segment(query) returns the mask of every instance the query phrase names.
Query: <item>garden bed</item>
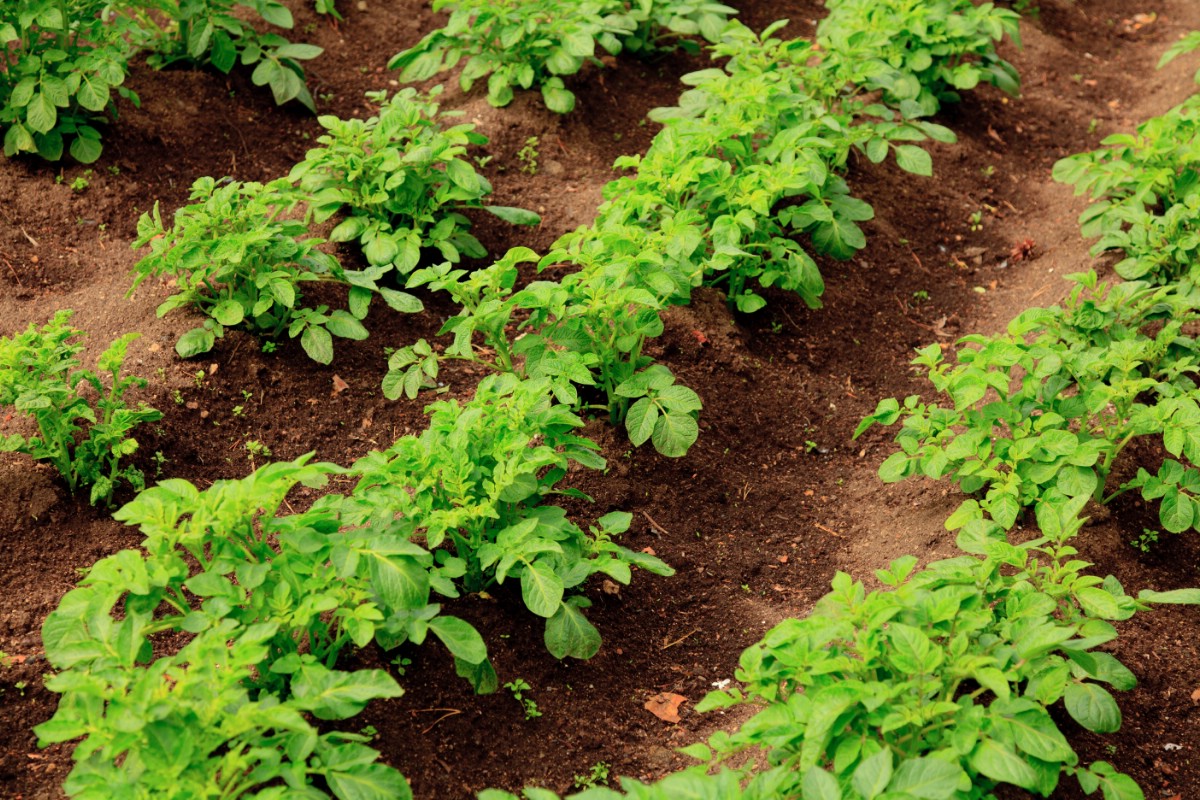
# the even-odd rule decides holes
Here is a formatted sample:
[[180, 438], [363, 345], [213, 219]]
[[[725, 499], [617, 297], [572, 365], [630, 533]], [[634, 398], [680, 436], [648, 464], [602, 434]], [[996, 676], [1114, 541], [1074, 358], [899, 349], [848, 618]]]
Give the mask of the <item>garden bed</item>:
[[[881, 484], [875, 470], [893, 447], [885, 431], [850, 440], [855, 427], [880, 399], [925, 391], [909, 371], [913, 348], [975, 332], [993, 332], [1030, 304], [1051, 305], [1067, 291], [1061, 276], [1095, 266], [1075, 221], [1084, 204], [1050, 179], [1052, 163], [1182, 101], [1195, 87], [1185, 63], [1155, 72], [1162, 51], [1184, 32], [1200, 28], [1200, 9], [1186, 0], [1152, 0], [1135, 9], [1114, 0], [1044, 0], [1038, 19], [1024, 22], [1025, 49], [1003, 46], [1024, 80], [1020, 99], [983, 87], [940, 115], [959, 143], [933, 146], [934, 178], [915, 178], [888, 164], [853, 163], [848, 181], [875, 209], [864, 250], [848, 262], [822, 261], [825, 309], [810, 312], [798, 297], [776, 291], [756, 315], [737, 315], [711, 290], [668, 312], [653, 354], [704, 399], [700, 439], [685, 458], [667, 460], [597, 419], [587, 428], [609, 461], [607, 474], [581, 474], [575, 483], [595, 500], [567, 507], [582, 519], [621, 509], [635, 515], [625, 546], [651, 549], [678, 571], [671, 579], [641, 573], [629, 588], [590, 586], [591, 618], [605, 640], [589, 662], [553, 660], [515, 590], [451, 601], [447, 608], [485, 632], [500, 681], [525, 680], [542, 716], [530, 720], [508, 691], [476, 697], [442, 651], [404, 650], [403, 698], [375, 702], [350, 724], [374, 729], [383, 760], [407, 775], [418, 798], [466, 798], [486, 787], [541, 785], [563, 792], [602, 761], [614, 775], [654, 778], [689, 762], [673, 751], [734, 720], [691, 710], [716, 682], [731, 678], [740, 652], [779, 619], [806, 614], [838, 569], [864, 579], [903, 553], [927, 561], [954, 553], [943, 522], [960, 500], [945, 483]], [[206, 175], [261, 181], [285, 175], [320, 130], [302, 110], [277, 107], [244, 76], [136, 67], [130, 79], [142, 96], [141, 110], [124, 103], [100, 161], [88, 168], [11, 159], [0, 164], [0, 334], [71, 308], [94, 349], [129, 331], [140, 331], [127, 367], [151, 381], [143, 395], [165, 418], [141, 432], [137, 461], [148, 474], [185, 478], [199, 485], [245, 475], [254, 464], [245, 443], [261, 442], [278, 461], [311, 452], [341, 465], [425, 427], [428, 396], [394, 402], [383, 399], [384, 350], [434, 336], [453, 306], [430, 294], [423, 314], [403, 316], [375, 307], [365, 342], [340, 341], [332, 366], [314, 365], [293, 340], [267, 356], [247, 334], [230, 334], [200, 360], [179, 361], [173, 343], [193, 323], [183, 311], [154, 318], [167, 289], [150, 281], [127, 301], [137, 216], [158, 201], [166, 215], [184, 202], [193, 179]], [[591, 220], [617, 155], [645, 150], [658, 126], [642, 122], [650, 108], [675, 104], [681, 75], [708, 62], [676, 54], [650, 63], [622, 57], [607, 71], [586, 71], [567, 83], [579, 96], [576, 112], [561, 118], [527, 95], [501, 110], [449, 86], [443, 99], [492, 140], [481, 150], [497, 203], [536, 209], [544, 221], [533, 231], [479, 216], [474, 231], [493, 256], [519, 244], [544, 252], [559, 235]], [[31, 727], [51, 717], [58, 697], [42, 687], [41, 623], [86, 566], [141, 539], [81, 498], [68, 498], [51, 471], [16, 456], [0, 456], [0, 532], [6, 556], [0, 580], [0, 648], [17, 662], [0, 673], [0, 797], [55, 798], [71, 764], [68, 744], [38, 750]], [[1104, 758], [1139, 781], [1149, 797], [1200, 797], [1200, 616], [1184, 607], [1154, 610], [1122, 625], [1115, 653], [1139, 676], [1138, 688], [1118, 695], [1125, 723], [1114, 736], [1089, 735], [1064, 716], [1059, 722], [1085, 761]], [[423, 2], [363, 0], [337, 26], [295, 1], [297, 30], [326, 52], [306, 67], [320, 113], [365, 117], [364, 91], [396, 88], [386, 60], [440, 23]], [[1200, 543], [1187, 535], [1161, 540], [1146, 553], [1130, 544], [1156, 523], [1156, 512], [1130, 497], [1090, 523], [1076, 544], [1098, 574], [1117, 574], [1128, 590], [1189, 588], [1200, 582]], [[755, 29], [789, 17], [789, 36], [809, 36], [823, 9], [818, 1], [741, 3], [742, 20]], [[469, 397], [483, 373], [462, 365], [441, 372], [448, 396]], [[657, 693], [682, 694], [681, 722], [666, 723], [643, 706]], [[393, 656], [371, 647], [349, 657], [349, 666], [386, 667]], [[1136, 450], [1123, 456], [1117, 472], [1129, 475], [1162, 455]], [[517, 155], [536, 136], [537, 171]], [[300, 507], [315, 496], [303, 489], [290, 501]]]

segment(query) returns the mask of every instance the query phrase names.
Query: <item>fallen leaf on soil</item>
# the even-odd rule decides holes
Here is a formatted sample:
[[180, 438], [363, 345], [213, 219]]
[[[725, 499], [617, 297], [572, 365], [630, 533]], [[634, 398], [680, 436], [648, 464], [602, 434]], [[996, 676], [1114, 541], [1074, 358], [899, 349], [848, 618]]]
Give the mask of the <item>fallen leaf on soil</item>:
[[336, 396], [342, 392], [349, 388], [349, 384], [339, 376], [335, 374], [332, 379], [333, 387], [331, 394], [331, 396]]
[[643, 706], [660, 719], [666, 722], [677, 723], [681, 720], [678, 710], [680, 705], [687, 699], [683, 695], [671, 693], [660, 693], [652, 696]]
[[606, 579], [602, 583], [602, 590], [604, 594], [611, 595], [619, 595], [620, 591], [620, 586], [614, 582]]

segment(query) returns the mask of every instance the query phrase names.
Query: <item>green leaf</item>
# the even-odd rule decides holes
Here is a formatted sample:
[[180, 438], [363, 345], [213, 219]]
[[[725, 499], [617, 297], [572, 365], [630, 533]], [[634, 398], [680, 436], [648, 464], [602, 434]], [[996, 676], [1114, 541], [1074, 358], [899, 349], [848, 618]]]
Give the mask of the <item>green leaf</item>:
[[1143, 590], [1137, 595], [1140, 601], [1153, 603], [1168, 604], [1200, 605], [1200, 589], [1181, 589], [1163, 592], [1151, 590]]
[[852, 784], [855, 790], [866, 800], [872, 800], [884, 791], [892, 777], [893, 767], [891, 750], [886, 748], [859, 763], [852, 776]]
[[1090, 616], [1111, 620], [1120, 620], [1129, 617], [1128, 613], [1124, 612], [1117, 600], [1112, 594], [1099, 587], [1086, 587], [1076, 591], [1074, 595], [1082, 608]]
[[331, 364], [333, 357], [333, 349], [332, 338], [329, 332], [319, 325], [308, 325], [301, 336], [301, 345], [311, 359], [322, 364]]
[[409, 293], [380, 286], [378, 290], [385, 303], [393, 310], [402, 313], [418, 313], [424, 310], [423, 304], [420, 299]]
[[1159, 516], [1164, 528], [1173, 533], [1181, 533], [1190, 529], [1195, 521], [1195, 511], [1194, 504], [1190, 497], [1180, 491], [1175, 487], [1170, 487], [1161, 502]]
[[502, 206], [484, 206], [484, 210], [505, 221], [517, 225], [538, 225], [541, 221], [540, 215], [528, 210], [514, 207]]
[[931, 157], [927, 151], [920, 147], [913, 145], [903, 145], [896, 148], [896, 161], [898, 166], [905, 171], [922, 176], [932, 176], [933, 172]]
[[404, 692], [392, 677], [381, 670], [358, 670], [354, 672], [343, 672], [330, 670], [318, 664], [310, 664], [303, 667], [291, 685], [298, 707], [311, 713], [319, 719], [328, 720], [344, 719], [360, 712], [370, 700], [379, 698], [400, 697]]
[[548, 109], [556, 113], [563, 114], [569, 113], [574, 109], [576, 100], [575, 96], [572, 92], [561, 86], [547, 84], [542, 86], [542, 93], [545, 104]]
[[526, 565], [521, 575], [522, 597], [529, 610], [541, 617], [553, 617], [562, 605], [564, 587], [562, 579], [543, 561], [535, 561]]
[[894, 792], [910, 795], [921, 800], [950, 800], [957, 796], [959, 783], [964, 775], [963, 770], [955, 764], [934, 757], [921, 757], [906, 760], [900, 763], [888, 787], [889, 792]]
[[493, 666], [490, 661], [486, 659], [478, 664], [474, 664], [455, 658], [455, 669], [458, 676], [468, 680], [477, 694], [490, 694], [495, 692], [499, 685], [498, 677]]
[[802, 783], [802, 792], [803, 800], [842, 800], [842, 794], [838, 786], [837, 780], [827, 772], [819, 767], [812, 767], [804, 776]]
[[668, 457], [680, 457], [684, 456], [698, 437], [699, 430], [697, 421], [690, 414], [670, 413], [663, 413], [654, 428], [652, 439], [655, 449], [661, 454]]
[[210, 314], [219, 323], [224, 326], [230, 327], [235, 326], [242, 322], [244, 318], [244, 310], [242, 304], [236, 300], [229, 299], [219, 303], [211, 309]]
[[329, 771], [325, 777], [337, 800], [412, 800], [413, 796], [410, 786], [402, 774], [393, 768], [382, 764], [374, 763], [357, 766], [353, 771]]
[[1086, 682], [1071, 682], [1066, 688], [1064, 699], [1068, 713], [1080, 724], [1089, 730], [1098, 733], [1110, 733], [1119, 730], [1121, 723], [1121, 713], [1115, 700], [1107, 690], [1094, 683]]
[[54, 104], [44, 92], [37, 92], [31, 100], [26, 110], [26, 120], [30, 129], [37, 133], [45, 133], [50, 131], [54, 128], [57, 121], [57, 110]]
[[1039, 782], [1038, 775], [1028, 762], [1007, 747], [991, 739], [983, 739], [976, 747], [971, 756], [970, 762], [973, 769], [983, 775], [997, 781], [1006, 782], [1025, 789], [1034, 790], [1038, 788]]
[[560, 660], [568, 656], [585, 660], [595, 655], [601, 644], [600, 634], [576, 606], [583, 605], [588, 601], [581, 598], [573, 597], [560, 605], [558, 611], [546, 621], [544, 640], [548, 651], [556, 658]]
[[181, 358], [189, 358], [210, 351], [215, 343], [215, 337], [213, 331], [205, 328], [195, 328], [182, 335], [175, 346], [176, 351]]
[[365, 340], [368, 336], [368, 332], [358, 319], [345, 311], [339, 310], [333, 312], [324, 326], [331, 334], [339, 337], [354, 340]]
[[82, 136], [76, 136], [72, 142], [70, 149], [71, 156], [81, 163], [86, 164], [94, 163], [100, 156], [102, 152], [102, 144], [98, 138], [94, 138]]
[[443, 642], [454, 657], [471, 664], [479, 664], [487, 659], [487, 649], [482, 637], [474, 627], [464, 620], [451, 616], [439, 616], [429, 621], [429, 628]]
[[657, 406], [648, 398], [643, 397], [634, 403], [627, 413], [625, 424], [631, 443], [638, 447], [648, 440], [654, 432], [660, 414]]

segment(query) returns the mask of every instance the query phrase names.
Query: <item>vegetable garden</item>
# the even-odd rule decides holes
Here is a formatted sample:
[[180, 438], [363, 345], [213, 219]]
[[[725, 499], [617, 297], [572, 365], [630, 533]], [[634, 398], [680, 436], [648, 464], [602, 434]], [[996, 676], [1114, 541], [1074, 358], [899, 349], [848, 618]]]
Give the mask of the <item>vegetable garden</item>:
[[0, 10], [0, 117], [6, 158], [0, 164], [0, 532], [8, 546], [0, 604], [0, 796], [106, 798], [709, 798], [891, 800], [1009, 797], [1184, 798], [1200, 793], [1200, 354], [1195, 257], [1200, 226], [1200, 11], [1185, 0], [978, 3], [962, 0], [397, 2], [230, 0], [17, 0]]

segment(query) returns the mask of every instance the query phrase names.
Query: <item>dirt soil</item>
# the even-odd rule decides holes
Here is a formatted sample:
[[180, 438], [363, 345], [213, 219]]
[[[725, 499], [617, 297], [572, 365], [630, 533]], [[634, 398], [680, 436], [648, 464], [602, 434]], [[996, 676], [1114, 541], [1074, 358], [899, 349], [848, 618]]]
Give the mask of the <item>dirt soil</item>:
[[[1042, 0], [1040, 16], [1023, 24], [1025, 49], [1003, 48], [1024, 77], [1020, 99], [983, 88], [940, 116], [960, 141], [933, 147], [936, 177], [919, 180], [888, 165], [854, 164], [848, 180], [878, 215], [866, 226], [869, 245], [853, 261], [822, 263], [828, 286], [824, 309], [812, 313], [795, 297], [774, 293], [768, 308], [751, 317], [732, 315], [717, 295], [701, 291], [692, 307], [673, 309], [653, 353], [704, 399], [700, 441], [683, 460], [663, 459], [596, 420], [588, 429], [603, 445], [610, 471], [578, 478], [595, 503], [569, 509], [582, 520], [621, 508], [636, 516], [626, 545], [652, 549], [679, 571], [670, 579], [641, 574], [617, 595], [588, 591], [605, 645], [591, 662], [557, 662], [543, 649], [540, 627], [508, 591], [448, 604], [483, 630], [502, 681], [527, 680], [541, 716], [528, 721], [510, 693], [474, 697], [436, 646], [405, 651], [403, 674], [374, 648], [348, 657], [345, 665], [391, 668], [407, 691], [399, 700], [374, 703], [352, 724], [377, 730], [375, 746], [411, 779], [417, 798], [465, 799], [484, 788], [541, 785], [563, 792], [601, 761], [615, 774], [654, 778], [686, 763], [674, 750], [737, 720], [692, 711], [714, 682], [732, 677], [739, 653], [782, 617], [806, 614], [838, 569], [864, 578], [906, 552], [927, 561], [952, 554], [954, 541], [941, 524], [960, 499], [953, 488], [931, 482], [884, 486], [874, 472], [892, 448], [886, 430], [851, 441], [852, 429], [880, 398], [926, 391], [907, 366], [915, 347], [973, 332], [995, 332], [1028, 305], [1055, 303], [1066, 291], [1062, 275], [1096, 266], [1074, 220], [1084, 204], [1049, 179], [1052, 164], [1183, 100], [1194, 88], [1186, 63], [1155, 72], [1159, 54], [1184, 31], [1200, 28], [1200, 5], [1191, 0]], [[293, 341], [268, 356], [247, 335], [231, 334], [200, 362], [180, 362], [172, 345], [196, 320], [183, 311], [154, 318], [167, 288], [148, 284], [127, 300], [136, 216], [158, 202], [168, 214], [185, 201], [190, 182], [204, 174], [259, 181], [286, 174], [320, 130], [311, 116], [277, 107], [244, 76], [180, 70], [156, 73], [138, 64], [129, 80], [143, 100], [107, 132], [104, 158], [90, 169], [5, 159], [0, 168], [0, 335], [70, 307], [95, 352], [124, 331], [141, 331], [128, 366], [151, 381], [142, 396], [166, 415], [142, 433], [139, 461], [148, 474], [186, 478], [202, 486], [249, 472], [246, 442], [257, 439], [283, 460], [309, 452], [342, 464], [424, 427], [424, 399], [389, 403], [380, 394], [385, 349], [432, 336], [452, 309], [443, 299], [427, 298], [427, 313], [409, 317], [373, 310], [366, 342], [339, 341], [333, 366], [314, 365]], [[499, 111], [449, 85], [443, 99], [491, 137], [485, 174], [495, 185], [495, 203], [534, 208], [545, 221], [533, 232], [480, 217], [475, 230], [493, 255], [519, 243], [544, 250], [559, 234], [591, 220], [615, 156], [645, 149], [656, 129], [643, 115], [678, 98], [680, 75], [706, 62], [678, 54], [648, 63], [629, 59], [572, 80], [579, 108], [561, 119], [528, 95]], [[17, 662], [0, 673], [0, 798], [58, 798], [71, 762], [69, 745], [39, 750], [30, 728], [53, 714], [56, 697], [44, 689], [40, 624], [88, 564], [138, 542], [138, 536], [64, 491], [49, 470], [15, 456], [0, 456], [0, 648]], [[1141, 685], [1119, 697], [1125, 718], [1120, 734], [1098, 737], [1062, 722], [1083, 760], [1105, 759], [1137, 778], [1150, 798], [1200, 798], [1199, 611], [1156, 610], [1125, 624], [1113, 651], [1138, 674]], [[421, 0], [344, 0], [346, 21], [333, 25], [296, 0], [297, 37], [327, 48], [308, 68], [321, 113], [367, 115], [363, 92], [397, 86], [386, 60], [440, 23]], [[1174, 536], [1143, 553], [1131, 545], [1155, 514], [1131, 499], [1088, 527], [1078, 546], [1099, 573], [1119, 576], [1129, 592], [1200, 584], [1200, 537]], [[810, 36], [823, 8], [816, 0], [733, 2], [756, 29], [785, 16], [792, 36]], [[642, 706], [660, 691], [684, 695], [681, 723], [665, 723]], [[443, 372], [451, 396], [469, 396], [480, 375], [462, 367]], [[516, 154], [530, 136], [538, 136], [538, 172], [525, 175]], [[1131, 452], [1122, 470], [1154, 465], [1163, 454], [1145, 448]], [[1055, 797], [1079, 798], [1078, 788], [1065, 785]]]

